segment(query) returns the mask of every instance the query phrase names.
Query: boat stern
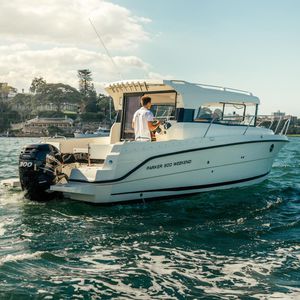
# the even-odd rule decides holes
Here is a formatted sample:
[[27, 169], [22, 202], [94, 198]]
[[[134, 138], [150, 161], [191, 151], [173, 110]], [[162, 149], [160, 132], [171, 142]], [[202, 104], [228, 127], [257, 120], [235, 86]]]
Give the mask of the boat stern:
[[105, 203], [110, 202], [111, 187], [106, 185], [107, 186], [102, 186], [96, 185], [89, 183], [70, 182], [62, 184], [57, 184], [50, 187], [50, 190], [62, 193], [64, 197], [76, 200], [93, 203], [99, 203], [99, 197], [101, 202]]

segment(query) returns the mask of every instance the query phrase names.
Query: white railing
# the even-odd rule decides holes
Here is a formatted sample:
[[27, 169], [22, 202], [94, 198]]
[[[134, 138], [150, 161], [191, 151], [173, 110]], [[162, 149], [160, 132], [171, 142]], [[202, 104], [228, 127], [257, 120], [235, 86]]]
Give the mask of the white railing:
[[247, 126], [247, 127], [243, 133], [244, 136], [248, 130], [250, 126], [250, 124], [251, 124], [255, 117], [255, 115], [253, 115], [250, 120]]
[[204, 84], [200, 83], [192, 83], [194, 84], [201, 87], [205, 88], [209, 88], [219, 90], [232, 92], [236, 92], [245, 94], [250, 96], [254, 96], [253, 95], [251, 92], [243, 90], [235, 89], [236, 88], [225, 87], [213, 85]]
[[[274, 134], [282, 135], [286, 135], [290, 125], [291, 119], [290, 117], [286, 118], [285, 118], [281, 116], [279, 118], [274, 116], [275, 115], [261, 115], [263, 116], [259, 116], [256, 118], [260, 121], [259, 122], [257, 125], [257, 127], [264, 127], [272, 130], [273, 125], [276, 124], [276, 126], [274, 130]], [[261, 125], [264, 123], [266, 123], [265, 127]], [[267, 124], [270, 123], [270, 124], [268, 127]], [[276, 123], [277, 121], [277, 125]]]
[[186, 81], [182, 80], [170, 80], [175, 83], [186, 84], [190, 84], [200, 86], [198, 87], [213, 89], [225, 91], [236, 92], [245, 94], [250, 96], [254, 96], [253, 95], [251, 92], [243, 90], [241, 90], [233, 88], [220, 86], [214, 85], [205, 84], [201, 83], [190, 83]]
[[[240, 116], [226, 116], [221, 119], [217, 118], [212, 118], [203, 136], [204, 137], [206, 137], [213, 123], [214, 124], [225, 125], [229, 125], [246, 126], [245, 130], [243, 131], [242, 135], [246, 135], [247, 132], [250, 126], [257, 127], [264, 127], [269, 129], [272, 130], [273, 123], [277, 125], [273, 131], [275, 135], [286, 135], [290, 126], [291, 118], [289, 118], [283, 119], [282, 117], [278, 118], [277, 118], [273, 116], [263, 116], [247, 115], [248, 123], [245, 122], [246, 118], [244, 118]], [[263, 123], [269, 123], [270, 121], [270, 126], [262, 126]], [[259, 121], [259, 123], [255, 125], [254, 122], [255, 118], [255, 116], [257, 121]], [[227, 117], [228, 121], [226, 123], [226, 119]]]
[[290, 118], [286, 120], [282, 129], [280, 133], [280, 135], [286, 135], [289, 127], [290, 126], [291, 118]]

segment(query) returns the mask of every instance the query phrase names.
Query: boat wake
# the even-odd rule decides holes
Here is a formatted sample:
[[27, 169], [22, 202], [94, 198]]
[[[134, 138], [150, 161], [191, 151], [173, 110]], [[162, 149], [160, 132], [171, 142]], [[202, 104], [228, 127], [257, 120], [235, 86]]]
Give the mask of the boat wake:
[[[300, 189], [297, 172], [289, 172], [290, 166], [286, 167], [281, 166], [274, 169], [271, 173], [269, 179], [259, 185], [229, 190], [209, 192], [169, 201], [155, 201], [132, 205], [98, 206], [59, 198], [48, 202], [33, 202], [25, 199], [23, 192], [0, 188], [0, 299], [26, 299], [30, 298], [59, 299], [107, 298], [128, 299], [257, 299], [300, 299], [300, 293], [300, 254], [299, 237]], [[299, 149], [299, 142], [293, 141], [284, 149], [283, 156], [289, 152], [290, 147]]]

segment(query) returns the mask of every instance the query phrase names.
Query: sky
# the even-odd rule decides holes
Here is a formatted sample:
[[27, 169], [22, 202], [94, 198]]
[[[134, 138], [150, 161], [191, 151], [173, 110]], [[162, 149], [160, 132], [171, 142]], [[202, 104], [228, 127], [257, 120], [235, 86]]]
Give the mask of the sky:
[[[0, 82], [7, 82], [18, 89], [27, 91], [34, 76], [42, 76], [49, 82], [63, 82], [78, 87], [77, 70], [86, 68], [92, 71], [97, 90], [101, 91], [104, 82], [120, 80], [119, 71], [124, 79], [147, 78], [169, 78], [230, 87], [250, 91], [261, 99], [260, 113], [269, 114], [278, 110], [300, 117], [300, 98], [298, 91], [300, 80], [300, 1], [296, 0], [184, 0], [25, 0], [0, 1]], [[92, 28], [88, 18], [91, 19], [118, 67], [117, 71]]]

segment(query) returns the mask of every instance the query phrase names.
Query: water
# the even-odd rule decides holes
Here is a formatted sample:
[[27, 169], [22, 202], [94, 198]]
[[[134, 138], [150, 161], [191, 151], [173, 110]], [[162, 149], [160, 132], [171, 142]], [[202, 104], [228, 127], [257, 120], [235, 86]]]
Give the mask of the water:
[[[284, 148], [275, 162], [268, 180], [259, 185], [240, 189], [205, 193], [171, 201], [163, 201], [141, 204], [100, 207], [78, 202], [57, 200], [46, 203], [36, 203], [25, 200], [21, 192], [0, 190], [0, 299], [207, 299], [300, 299], [300, 138], [292, 138], [290, 143]], [[18, 152], [22, 145], [37, 140], [29, 139], [0, 138], [0, 179], [16, 177]]]

